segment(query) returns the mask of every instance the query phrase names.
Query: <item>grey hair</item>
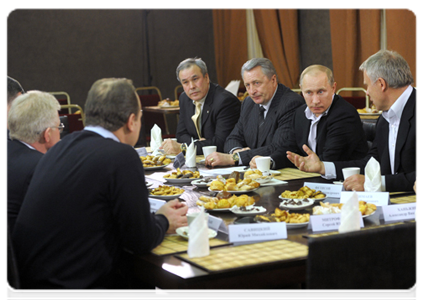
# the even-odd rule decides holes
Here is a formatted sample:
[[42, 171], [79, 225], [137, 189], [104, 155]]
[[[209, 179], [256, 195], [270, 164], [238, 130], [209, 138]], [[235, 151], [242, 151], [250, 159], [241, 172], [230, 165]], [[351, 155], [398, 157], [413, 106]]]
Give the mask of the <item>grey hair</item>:
[[278, 77], [276, 71], [273, 64], [269, 59], [265, 58], [254, 58], [244, 63], [244, 64], [241, 69], [241, 74], [242, 78], [245, 71], [249, 71], [258, 66], [260, 66], [264, 75], [270, 80], [274, 74], [275, 75], [278, 82]]
[[414, 81], [409, 65], [406, 61], [401, 55], [394, 51], [385, 50], [381, 50], [369, 57], [367, 60], [363, 62], [359, 68], [362, 71], [366, 71], [367, 75], [373, 84], [378, 78], [383, 78], [386, 82], [389, 87], [394, 88], [400, 88], [412, 84]]
[[135, 114], [137, 117], [140, 112], [140, 103], [131, 80], [123, 78], [104, 78], [96, 81], [88, 92], [88, 94], [85, 106], [85, 125], [100, 126], [112, 132], [117, 130], [126, 124], [131, 114]]
[[58, 112], [60, 109], [60, 105], [57, 99], [52, 95], [46, 92], [36, 91], [30, 91], [17, 97], [12, 103], [9, 113], [8, 119], [9, 137], [12, 139], [16, 139], [30, 144], [39, 141], [44, 130], [50, 127], [57, 126]]
[[335, 83], [333, 74], [332, 70], [325, 66], [321, 65], [312, 65], [303, 70], [303, 71], [301, 74], [299, 82], [299, 85], [302, 86], [303, 79], [306, 74], [311, 74], [312, 76], [316, 74], [316, 72], [322, 72], [326, 74], [330, 85], [331, 87]]
[[191, 66], [195, 65], [199, 67], [203, 76], [204, 76], [208, 73], [206, 64], [205, 63], [201, 58], [189, 58], [187, 59], [186, 59], [179, 64], [176, 70], [176, 76], [178, 81], [181, 82], [179, 75], [180, 71], [191, 67]]

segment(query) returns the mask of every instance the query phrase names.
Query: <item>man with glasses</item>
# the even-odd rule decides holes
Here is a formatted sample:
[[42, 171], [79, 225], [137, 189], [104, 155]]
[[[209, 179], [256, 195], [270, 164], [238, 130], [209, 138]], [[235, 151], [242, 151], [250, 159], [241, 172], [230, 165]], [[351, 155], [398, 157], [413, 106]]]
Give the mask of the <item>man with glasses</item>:
[[8, 225], [11, 232], [23, 201], [34, 171], [39, 161], [44, 154], [60, 140], [60, 133], [63, 129], [63, 124], [60, 124], [59, 114], [60, 106], [55, 97], [48, 93], [37, 91], [30, 91], [19, 96], [12, 102], [9, 112], [8, 118], [9, 138], [7, 142], [8, 152]]

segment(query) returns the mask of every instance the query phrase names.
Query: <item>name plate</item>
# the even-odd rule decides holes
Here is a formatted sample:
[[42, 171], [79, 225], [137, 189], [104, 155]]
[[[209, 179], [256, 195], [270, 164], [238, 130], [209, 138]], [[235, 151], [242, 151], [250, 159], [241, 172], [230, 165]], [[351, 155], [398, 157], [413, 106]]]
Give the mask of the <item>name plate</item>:
[[[209, 213], [208, 220], [208, 226], [209, 228], [214, 230], [217, 232], [219, 231], [219, 227], [220, 229], [223, 222], [224, 227], [222, 229], [226, 228], [226, 227], [222, 219], [211, 215]], [[225, 232], [225, 230], [220, 230], [223, 231]], [[227, 234], [227, 229], [226, 232]]]
[[279, 222], [277, 223], [267, 223], [247, 224], [233, 225], [229, 225], [229, 242], [234, 243], [242, 243], [263, 241], [283, 239], [287, 239], [287, 231], [285, 222]]
[[[379, 206], [384, 206], [389, 204], [389, 192], [356, 192], [359, 201], [363, 201], [374, 204], [374, 205]], [[341, 196], [340, 203], [345, 203], [351, 197], [354, 192], [350, 191], [345, 191], [341, 193]]]
[[384, 219], [386, 222], [403, 220], [415, 219], [416, 205], [416, 203], [409, 203], [405, 204], [399, 204], [382, 206], [383, 213]]
[[162, 200], [155, 199], [151, 198], [148, 198], [150, 203], [150, 212], [156, 212], [160, 207], [166, 203], [166, 201]]
[[328, 197], [336, 198], [340, 198], [341, 196], [341, 192], [343, 188], [343, 185], [328, 184], [322, 183], [309, 182], [305, 182], [304, 185], [312, 189], [318, 190], [324, 193]]
[[[341, 214], [325, 214], [321, 215], [311, 215], [310, 218], [310, 225], [313, 232], [316, 231], [329, 231], [338, 230], [341, 223]], [[362, 218], [360, 220], [360, 226], [364, 228], [364, 224]]]

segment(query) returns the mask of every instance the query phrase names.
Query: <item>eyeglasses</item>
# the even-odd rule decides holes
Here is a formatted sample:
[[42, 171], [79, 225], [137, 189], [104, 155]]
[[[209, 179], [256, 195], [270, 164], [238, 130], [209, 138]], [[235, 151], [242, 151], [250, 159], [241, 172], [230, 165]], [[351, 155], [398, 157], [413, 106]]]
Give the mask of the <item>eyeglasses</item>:
[[62, 123], [58, 126], [53, 126], [49, 128], [58, 128], [60, 133], [62, 133], [64, 128], [65, 128], [64, 124]]

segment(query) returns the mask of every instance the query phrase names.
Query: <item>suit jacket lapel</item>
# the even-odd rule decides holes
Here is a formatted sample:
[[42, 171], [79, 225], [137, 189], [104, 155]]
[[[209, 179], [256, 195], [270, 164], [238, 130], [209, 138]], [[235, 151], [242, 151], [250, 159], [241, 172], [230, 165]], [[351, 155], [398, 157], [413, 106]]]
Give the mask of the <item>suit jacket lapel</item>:
[[395, 150], [395, 163], [394, 170], [396, 173], [399, 167], [400, 159], [400, 154], [403, 147], [406, 141], [410, 127], [411, 127], [410, 120], [414, 115], [415, 105], [415, 91], [413, 88], [413, 91], [409, 98], [402, 114], [400, 123], [397, 135], [397, 140]]
[[215, 88], [211, 82], [210, 84], [210, 88], [204, 103], [201, 116], [201, 127], [202, 129], [207, 120], [209, 116], [211, 108], [212, 108], [213, 100], [214, 98]]
[[[274, 122], [274, 119], [277, 118], [278, 108], [278, 107], [280, 103], [279, 98], [280, 100], [280, 93], [283, 93], [282, 88], [278, 85], [278, 89], [267, 112], [264, 123], [262, 126], [262, 132], [266, 133], [270, 131]], [[257, 147], [261, 147], [265, 142], [268, 135], [267, 134], [263, 134], [257, 138]], [[258, 121], [259, 113], [259, 105], [256, 105], [257, 115], [257, 119]], [[258, 125], [257, 127], [256, 125], [257, 129], [258, 131]]]
[[[258, 136], [258, 132], [259, 126], [258, 128], [259, 116], [260, 112], [259, 109], [259, 105], [255, 104], [254, 103], [252, 110], [251, 117], [252, 115], [252, 120], [248, 121], [247, 119], [247, 123], [251, 124], [251, 134], [253, 141], [253, 143], [251, 143], [255, 146], [252, 148], [257, 148], [258, 146], [258, 142], [259, 138]], [[243, 133], [248, 135], [248, 132]]]

